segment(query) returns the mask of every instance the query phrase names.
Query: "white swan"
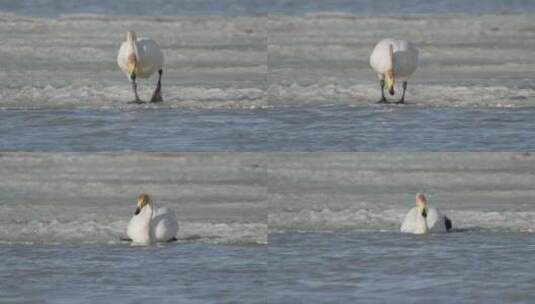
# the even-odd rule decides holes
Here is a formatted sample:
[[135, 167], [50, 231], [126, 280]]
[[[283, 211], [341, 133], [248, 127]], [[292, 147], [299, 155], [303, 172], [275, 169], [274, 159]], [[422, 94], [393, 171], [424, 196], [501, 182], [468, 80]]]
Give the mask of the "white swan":
[[385, 82], [386, 80], [386, 87], [390, 94], [390, 95], [394, 95], [394, 87], [396, 79], [400, 79], [403, 80], [403, 93], [401, 99], [397, 103], [404, 103], [405, 93], [407, 86], [407, 79], [413, 74], [417, 67], [418, 63], [418, 49], [410, 42], [406, 40], [384, 39], [376, 45], [370, 57], [370, 64], [377, 74], [380, 80], [381, 94], [382, 97], [379, 103], [388, 103], [384, 94]]
[[175, 214], [172, 210], [164, 207], [154, 211], [154, 207], [151, 199], [148, 194], [140, 194], [138, 198], [136, 211], [128, 224], [126, 233], [131, 240], [135, 244], [147, 245], [156, 242], [166, 242], [176, 240], [175, 236], [176, 236], [178, 229], [178, 225]]
[[131, 81], [135, 96], [135, 100], [130, 103], [144, 103], [138, 96], [136, 78], [149, 78], [154, 72], [158, 71], [159, 75], [158, 81], [150, 102], [162, 102], [163, 100], [161, 94], [161, 80], [163, 72], [163, 68], [164, 58], [159, 46], [154, 40], [147, 38], [137, 38], [135, 32], [129, 31], [127, 34], [127, 40], [123, 42], [119, 50], [117, 60], [118, 64], [121, 69]]
[[401, 232], [417, 234], [425, 234], [429, 232], [449, 232], [452, 228], [452, 221], [446, 216], [441, 214], [439, 210], [435, 208], [431, 208], [427, 207], [427, 202], [426, 197], [421, 193], [416, 194], [416, 207], [413, 207], [407, 214], [401, 228]]

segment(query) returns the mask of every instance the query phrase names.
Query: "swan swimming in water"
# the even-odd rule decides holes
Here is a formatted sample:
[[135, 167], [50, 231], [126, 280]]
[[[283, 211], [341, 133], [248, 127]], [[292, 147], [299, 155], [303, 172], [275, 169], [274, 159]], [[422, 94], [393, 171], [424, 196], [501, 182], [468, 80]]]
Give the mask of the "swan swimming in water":
[[431, 208], [427, 207], [427, 201], [425, 195], [419, 192], [416, 196], [416, 207], [413, 207], [407, 214], [401, 228], [401, 232], [417, 234], [425, 234], [429, 232], [449, 232], [452, 228], [452, 221], [446, 216], [441, 214], [439, 210], [435, 208]]
[[154, 72], [158, 71], [159, 75], [158, 81], [150, 102], [162, 102], [163, 100], [161, 93], [161, 82], [163, 71], [164, 58], [159, 46], [154, 40], [147, 38], [137, 38], [135, 32], [129, 31], [127, 34], [127, 40], [123, 42], [119, 50], [117, 61], [120, 68], [132, 82], [132, 86], [135, 96], [135, 100], [129, 103], [145, 103], [138, 97], [136, 78], [149, 78]]
[[381, 94], [381, 100], [377, 103], [388, 103], [384, 93], [385, 87], [392, 96], [395, 94], [394, 87], [396, 79], [401, 79], [403, 82], [402, 86], [403, 90], [402, 96], [400, 100], [395, 103], [404, 103], [408, 78], [413, 74], [417, 67], [419, 50], [410, 42], [406, 40], [384, 39], [376, 45], [370, 57], [370, 64], [377, 74], [380, 80]]
[[172, 210], [164, 207], [157, 209], [154, 206], [151, 199], [148, 194], [140, 194], [137, 199], [137, 207], [133, 216], [127, 226], [127, 234], [134, 244], [148, 245], [157, 242], [164, 242], [175, 241], [178, 229], [178, 225], [175, 214]]

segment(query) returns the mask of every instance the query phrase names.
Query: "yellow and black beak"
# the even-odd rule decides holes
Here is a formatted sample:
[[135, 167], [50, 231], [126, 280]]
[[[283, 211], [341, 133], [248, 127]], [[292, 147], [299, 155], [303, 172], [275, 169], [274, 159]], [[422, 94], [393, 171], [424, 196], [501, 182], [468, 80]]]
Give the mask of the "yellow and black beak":
[[140, 213], [141, 209], [140, 207], [137, 207], [134, 213], [134, 215], [138, 215]]
[[426, 208], [423, 208], [421, 214], [425, 219], [427, 216], [427, 212]]
[[388, 78], [386, 82], [387, 82], [386, 86], [389, 93], [392, 97], [395, 93], [394, 88], [395, 82], [394, 78]]
[[427, 206], [426, 208], [425, 203], [419, 203], [417, 209], [418, 207], [418, 211], [425, 219], [427, 216]]

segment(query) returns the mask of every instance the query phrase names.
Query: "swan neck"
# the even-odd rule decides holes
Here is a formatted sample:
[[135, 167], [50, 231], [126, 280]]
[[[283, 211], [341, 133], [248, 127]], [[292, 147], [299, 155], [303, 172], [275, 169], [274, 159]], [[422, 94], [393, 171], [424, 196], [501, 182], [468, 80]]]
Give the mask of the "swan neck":
[[151, 222], [153, 213], [153, 209], [151, 204], [147, 204], [142, 210], [139, 216], [141, 216], [143, 223], [142, 233], [143, 235], [142, 240], [143, 238], [142, 243], [150, 244], [153, 240], [152, 239], [152, 227]]
[[129, 73], [131, 77], [136, 71], [136, 67], [137, 68], [139, 57], [138, 59], [137, 43], [137, 39], [135, 33], [131, 32], [129, 32], [127, 36], [127, 42], [126, 40], [128, 51], [127, 50], [128, 56], [128, 61]]
[[416, 233], [419, 234], [424, 234], [428, 233], [428, 227], [426, 218], [424, 217], [420, 214], [417, 215], [416, 228]]
[[389, 45], [389, 51], [388, 56], [390, 65], [390, 69], [392, 69], [393, 71], [394, 65], [394, 55], [393, 46], [391, 45]]
[[136, 40], [130, 40], [129, 42], [129, 46], [131, 53], [133, 53], [135, 56], [135, 62], [137, 65], [138, 56], [137, 45]]

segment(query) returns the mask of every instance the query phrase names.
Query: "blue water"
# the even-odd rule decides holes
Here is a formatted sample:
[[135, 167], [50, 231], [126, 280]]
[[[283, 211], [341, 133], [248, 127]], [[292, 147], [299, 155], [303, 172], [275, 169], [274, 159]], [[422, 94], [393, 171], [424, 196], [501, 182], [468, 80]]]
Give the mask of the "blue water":
[[166, 303], [376, 303], [394, 302], [399, 303], [533, 303], [535, 278], [534, 270], [535, 238], [532, 234], [468, 232], [422, 236], [404, 235], [397, 233], [358, 232], [320, 233], [277, 233], [270, 235], [270, 246], [248, 246], [201, 244], [177, 244], [154, 247], [131, 247], [126, 244], [118, 245], [0, 245], [0, 255], [3, 261], [0, 265], [0, 296], [3, 302], [16, 303], [40, 302], [67, 303], [89, 303], [102, 302], [125, 303], [151, 302]]
[[0, 268], [0, 298], [3, 303], [150, 303], [265, 303], [266, 255], [266, 246], [240, 246], [193, 244], [180, 244], [156, 247], [131, 247], [127, 245], [73, 245], [0, 245], [0, 254], [2, 261]]
[[298, 108], [276, 109], [270, 117], [272, 126], [269, 135], [272, 150], [297, 151], [435, 151], [439, 152], [456, 151], [508, 151], [533, 150], [535, 146], [533, 136], [535, 129], [532, 118], [535, 113], [535, 109], [501, 109], [382, 107], [355, 108], [343, 106], [339, 107]]
[[478, 1], [444, 0], [361, 0], [354, 1], [346, 0], [323, 1], [319, 0], [225, 0], [218, 1], [204, 0], [191, 0], [173, 1], [159, 0], [149, 1], [133, 0], [117, 1], [95, 0], [74, 1], [68, 0], [2, 0], [0, 4], [0, 10], [22, 14], [55, 17], [62, 14], [77, 13], [85, 13], [123, 15], [223, 15], [229, 16], [267, 14], [301, 15], [312, 12], [323, 11], [340, 11], [360, 15], [391, 15], [414, 14], [482, 14], [511, 13], [535, 13], [535, 2], [527, 0], [492, 0]]
[[489, 233], [463, 232], [422, 236], [406, 235], [398, 233], [350, 232], [344, 233], [287, 233], [270, 235], [267, 289], [269, 293], [268, 303], [532, 303], [535, 298], [535, 263], [533, 259], [535, 252], [535, 238], [534, 234]]
[[142, 109], [135, 110], [0, 110], [0, 151], [26, 151], [65, 152], [90, 151], [148, 151], [169, 152], [192, 151], [346, 151], [518, 151], [535, 150], [535, 139], [534, 108], [508, 109], [389, 107], [358, 107], [337, 106], [333, 107], [279, 107], [271, 109], [241, 110]]
[[159, 152], [178, 151], [254, 151], [261, 150], [267, 141], [265, 131], [268, 127], [267, 116], [263, 110], [246, 111], [214, 110], [208, 111], [163, 109], [157, 110], [122, 111], [118, 110], [54, 110], [32, 111], [0, 111], [1, 123], [0, 128], [0, 151], [48, 151], [52, 152], [71, 151], [155, 151]]

